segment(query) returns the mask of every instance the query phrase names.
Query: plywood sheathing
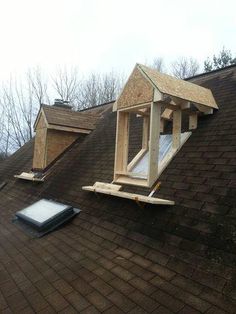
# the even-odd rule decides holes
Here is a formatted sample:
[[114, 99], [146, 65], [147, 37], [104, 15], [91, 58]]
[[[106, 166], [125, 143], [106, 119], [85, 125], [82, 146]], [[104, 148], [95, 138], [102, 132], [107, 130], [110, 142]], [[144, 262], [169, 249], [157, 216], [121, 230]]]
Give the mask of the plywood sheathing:
[[67, 148], [78, 138], [78, 134], [70, 132], [54, 130], [49, 129], [47, 132], [47, 139], [46, 160], [46, 166], [47, 166], [53, 161]]
[[124, 88], [116, 102], [116, 106], [118, 110], [124, 108], [131, 107], [136, 105], [145, 103], [152, 102], [154, 94], [154, 90], [153, 87], [148, 80], [144, 77], [140, 71], [137, 66], [136, 66], [133, 71], [126, 84]]
[[34, 151], [33, 166], [34, 169], [42, 169], [45, 167], [46, 161], [46, 147], [47, 129], [46, 122], [44, 118], [43, 114], [40, 114], [37, 125], [37, 131], [35, 137]]
[[33, 169], [43, 170], [71, 145], [78, 137], [78, 133], [90, 133], [95, 127], [100, 115], [96, 114], [90, 114], [82, 112], [77, 112], [72, 110], [45, 105], [42, 105], [38, 115], [34, 126], [36, 133], [35, 140], [33, 164]]
[[169, 75], [161, 73], [155, 70], [150, 68], [143, 65], [138, 64], [137, 66], [142, 72], [152, 83], [161, 93], [176, 97], [185, 100], [198, 104], [210, 107], [218, 110], [218, 107], [212, 94], [211, 90], [189, 82], [179, 79], [173, 77]]

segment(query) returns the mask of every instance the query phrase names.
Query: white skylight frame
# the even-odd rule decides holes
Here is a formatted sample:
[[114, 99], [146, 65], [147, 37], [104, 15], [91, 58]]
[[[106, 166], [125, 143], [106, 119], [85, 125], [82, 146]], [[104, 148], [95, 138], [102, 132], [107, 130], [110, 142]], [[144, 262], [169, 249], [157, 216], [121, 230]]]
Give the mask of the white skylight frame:
[[58, 218], [62, 218], [68, 214], [70, 214], [69, 211], [73, 211], [73, 208], [70, 206], [50, 200], [45, 199], [41, 199], [27, 207], [16, 213], [16, 217], [17, 217], [25, 222], [38, 229], [41, 229], [48, 226], [50, 223], [57, 222]]

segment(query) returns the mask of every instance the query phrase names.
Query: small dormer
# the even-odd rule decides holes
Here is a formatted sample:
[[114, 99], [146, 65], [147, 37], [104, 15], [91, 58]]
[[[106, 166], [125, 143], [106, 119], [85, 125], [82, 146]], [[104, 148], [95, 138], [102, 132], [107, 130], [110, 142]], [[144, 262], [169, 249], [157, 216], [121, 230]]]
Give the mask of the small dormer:
[[33, 157], [32, 169], [19, 175], [15, 175], [15, 177], [27, 180], [38, 181], [43, 181], [44, 174], [51, 165], [80, 137], [84, 137], [94, 130], [97, 122], [100, 116], [95, 114], [89, 114], [82, 112], [74, 111], [69, 105], [56, 100], [54, 106], [42, 105], [37, 116], [34, 126], [35, 134], [34, 154]]
[[35, 136], [35, 140], [33, 164], [33, 170], [42, 170], [46, 168], [77, 139], [79, 135], [83, 134], [85, 135], [90, 133], [95, 127], [97, 120], [97, 116], [78, 112], [75, 111], [66, 105], [62, 106], [57, 104], [53, 106], [42, 105], [41, 109], [36, 120], [34, 127], [36, 135]]

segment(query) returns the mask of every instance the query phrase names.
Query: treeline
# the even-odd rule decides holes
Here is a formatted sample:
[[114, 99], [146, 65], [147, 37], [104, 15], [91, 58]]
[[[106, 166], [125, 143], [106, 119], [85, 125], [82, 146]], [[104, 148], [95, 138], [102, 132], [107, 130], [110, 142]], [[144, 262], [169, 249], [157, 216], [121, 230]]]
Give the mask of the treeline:
[[[39, 68], [30, 69], [21, 80], [12, 78], [7, 82], [3, 83], [0, 90], [0, 160], [4, 158], [22, 146], [34, 136], [33, 125], [37, 112], [42, 104], [52, 104], [55, 98], [59, 98], [70, 103], [76, 111], [89, 107], [98, 105], [116, 99], [127, 77], [114, 71], [102, 74], [92, 73], [86, 77], [81, 77], [78, 69], [75, 67], [70, 69], [66, 68], [60, 69], [54, 75], [48, 76]], [[151, 62], [147, 62], [148, 65], [162, 72], [170, 74], [182, 79], [196, 75], [200, 72], [201, 67], [198, 61], [192, 58], [187, 58], [183, 57], [178, 59], [168, 66], [163, 58], [156, 58]], [[225, 67], [232, 64], [236, 64], [236, 58], [232, 56], [231, 52], [223, 48], [218, 54], [206, 59], [203, 65], [203, 71], [206, 72]]]

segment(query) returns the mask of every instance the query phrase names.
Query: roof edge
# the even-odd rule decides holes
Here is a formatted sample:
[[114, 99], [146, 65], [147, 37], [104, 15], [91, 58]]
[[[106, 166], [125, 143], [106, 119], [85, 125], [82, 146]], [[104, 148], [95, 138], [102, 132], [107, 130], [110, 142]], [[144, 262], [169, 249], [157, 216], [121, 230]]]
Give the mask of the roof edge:
[[219, 72], [232, 68], [236, 67], [236, 64], [233, 64], [222, 68], [213, 70], [211, 71], [205, 72], [198, 74], [189, 77], [184, 79], [185, 81], [186, 79], [186, 81], [191, 79], [196, 78], [203, 76], [212, 74], [213, 72], [213, 74]]

